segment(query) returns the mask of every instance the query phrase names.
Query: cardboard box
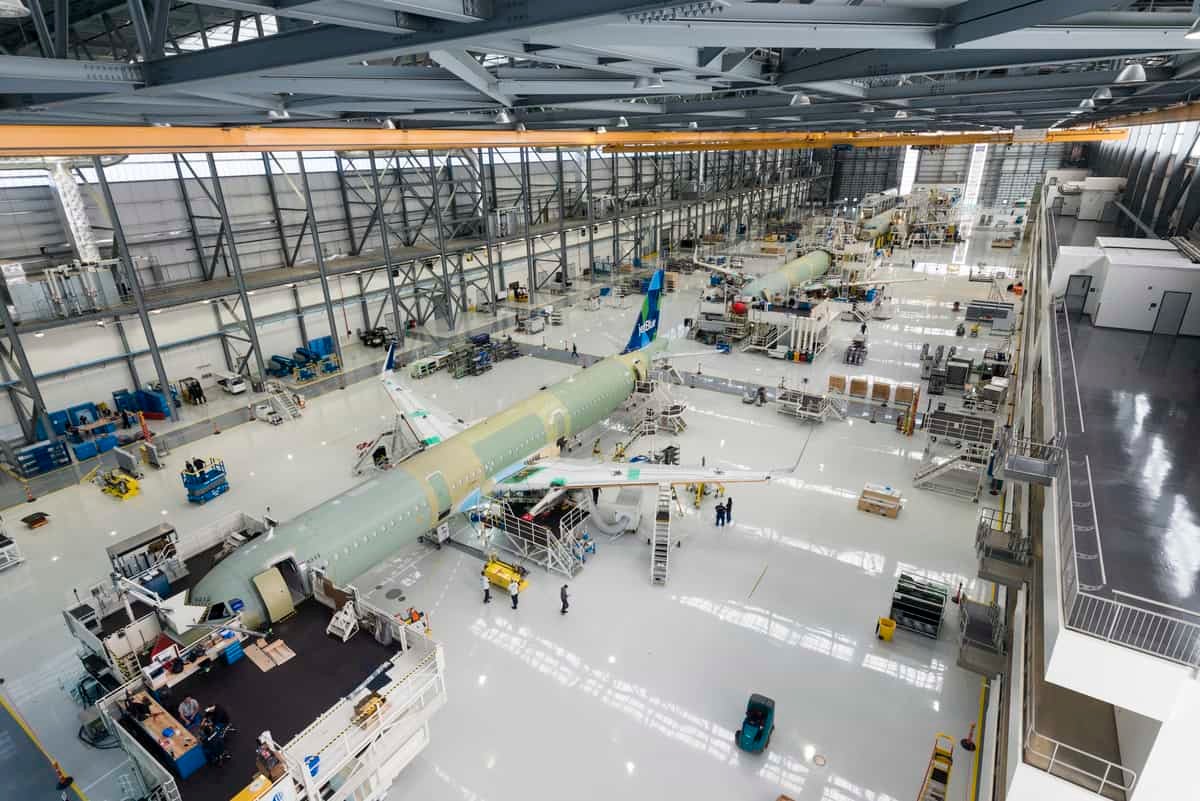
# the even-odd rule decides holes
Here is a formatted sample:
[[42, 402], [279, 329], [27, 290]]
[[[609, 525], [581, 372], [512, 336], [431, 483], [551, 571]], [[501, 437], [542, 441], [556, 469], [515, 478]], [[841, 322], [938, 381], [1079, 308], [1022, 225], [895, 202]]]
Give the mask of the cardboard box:
[[859, 498], [857, 506], [859, 510], [895, 519], [902, 507], [902, 497], [899, 491], [887, 486], [872, 484], [866, 484]]

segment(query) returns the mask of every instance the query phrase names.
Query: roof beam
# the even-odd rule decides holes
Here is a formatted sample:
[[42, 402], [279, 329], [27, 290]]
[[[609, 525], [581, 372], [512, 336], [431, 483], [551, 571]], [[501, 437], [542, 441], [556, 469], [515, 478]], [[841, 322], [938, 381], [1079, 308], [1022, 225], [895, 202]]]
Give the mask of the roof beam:
[[1057, 21], [1088, 12], [1107, 10], [1113, 8], [1113, 0], [969, 0], [947, 10], [946, 20], [950, 24], [936, 34], [937, 49], [953, 48], [969, 42]]
[[435, 49], [428, 53], [432, 59], [442, 67], [478, 91], [492, 98], [503, 105], [511, 107], [514, 102], [512, 97], [500, 90], [498, 80], [466, 51]]

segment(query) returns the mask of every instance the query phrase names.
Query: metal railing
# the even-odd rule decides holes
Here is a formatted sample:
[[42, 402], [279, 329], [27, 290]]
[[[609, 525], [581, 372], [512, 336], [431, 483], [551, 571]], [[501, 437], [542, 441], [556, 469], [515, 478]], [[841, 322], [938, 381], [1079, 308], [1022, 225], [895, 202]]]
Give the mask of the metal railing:
[[[1105, 795], [1106, 791], [1120, 790], [1128, 798], [1137, 782], [1137, 773], [1119, 764], [1037, 733], [1031, 721], [1027, 729], [1024, 745], [1025, 750], [1047, 761], [1044, 770], [1050, 774], [1100, 795]], [[1091, 770], [1066, 761], [1067, 755], [1071, 755], [1095, 768]], [[1048, 753], [1035, 745], [1040, 741], [1049, 745]], [[1029, 761], [1027, 755], [1026, 762], [1036, 767], [1042, 767]]]

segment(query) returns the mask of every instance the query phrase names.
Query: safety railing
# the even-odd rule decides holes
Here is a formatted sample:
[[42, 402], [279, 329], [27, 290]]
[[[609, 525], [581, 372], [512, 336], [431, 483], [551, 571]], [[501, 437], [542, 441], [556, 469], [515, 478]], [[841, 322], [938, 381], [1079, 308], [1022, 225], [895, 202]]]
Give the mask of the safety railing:
[[[1136, 785], [1137, 773], [1119, 764], [1038, 733], [1031, 723], [1026, 732], [1025, 742], [1026, 762], [1042, 769], [1052, 775], [1102, 796], [1119, 790], [1127, 798]], [[1045, 761], [1044, 765], [1030, 760], [1030, 754]]]

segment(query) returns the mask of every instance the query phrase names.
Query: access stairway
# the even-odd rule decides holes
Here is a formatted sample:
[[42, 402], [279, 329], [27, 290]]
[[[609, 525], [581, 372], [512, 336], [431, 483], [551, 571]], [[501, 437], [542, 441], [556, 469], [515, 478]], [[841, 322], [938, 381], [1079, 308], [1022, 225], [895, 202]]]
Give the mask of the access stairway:
[[654, 524], [651, 540], [650, 569], [650, 577], [652, 584], [666, 585], [668, 577], [669, 557], [671, 544], [672, 488], [670, 484], [659, 484]]
[[778, 392], [776, 399], [776, 407], [778, 413], [816, 422], [823, 422], [831, 417], [838, 420], [845, 420], [845, 413], [826, 395], [819, 395], [785, 387]]
[[301, 415], [301, 410], [293, 392], [276, 381], [267, 381], [266, 386], [270, 406], [285, 420], [299, 419]]
[[572, 579], [582, 569], [584, 562], [582, 539], [589, 513], [585, 505], [574, 506], [559, 522], [558, 531], [515, 514], [507, 503], [494, 498], [483, 517], [483, 523], [492, 530], [491, 544], [532, 562], [551, 572], [558, 572]]
[[753, 324], [750, 335], [746, 343], [742, 348], [742, 352], [771, 350], [776, 347], [782, 334], [781, 328], [776, 324], [758, 322]]
[[942, 493], [974, 502], [978, 501], [992, 452], [989, 447], [975, 443], [964, 443], [961, 450], [949, 458], [939, 462], [932, 458], [926, 460], [913, 476], [913, 487]]

